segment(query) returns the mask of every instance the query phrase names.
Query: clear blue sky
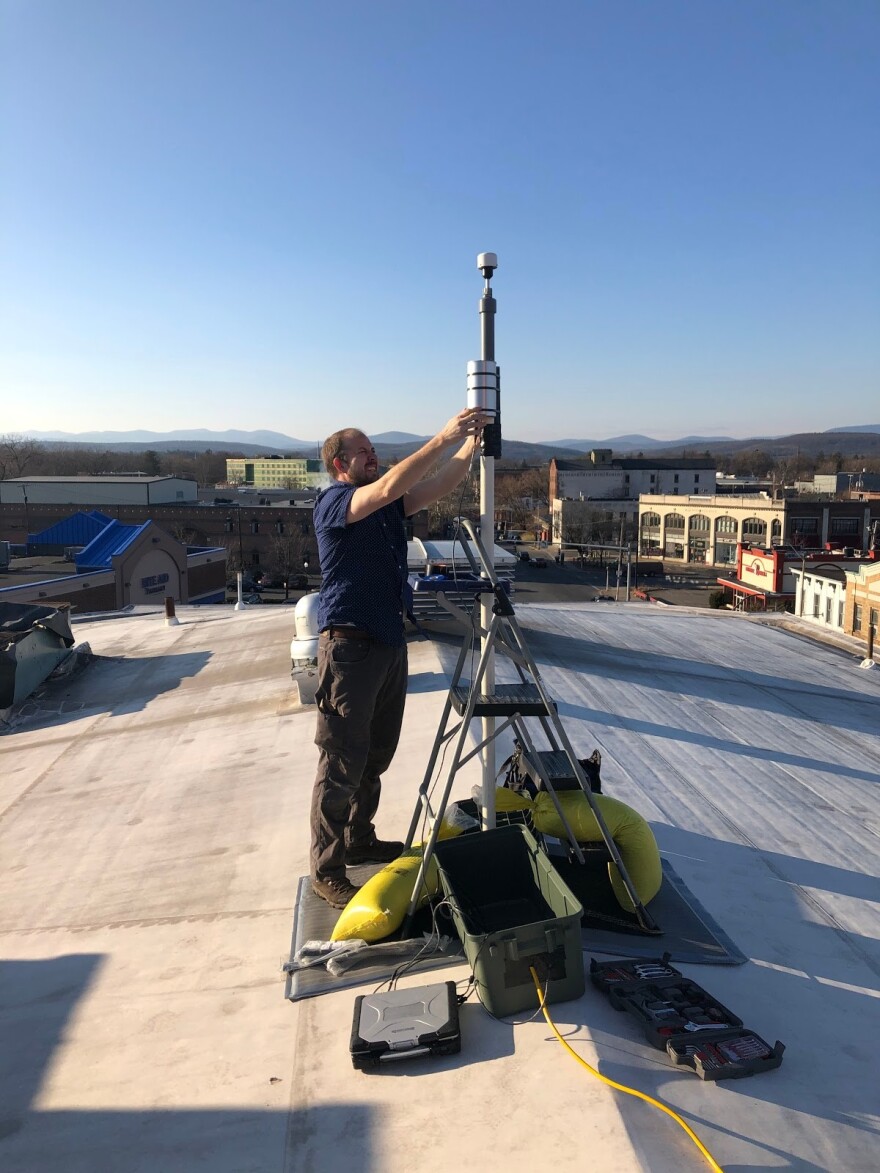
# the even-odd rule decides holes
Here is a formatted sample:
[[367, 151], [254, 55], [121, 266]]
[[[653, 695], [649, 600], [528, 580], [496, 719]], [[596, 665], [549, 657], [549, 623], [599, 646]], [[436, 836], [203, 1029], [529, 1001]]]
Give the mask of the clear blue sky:
[[0, 0], [0, 233], [0, 431], [267, 427], [309, 441], [352, 422], [369, 431], [435, 432], [465, 401], [465, 363], [479, 355], [477, 252], [497, 251], [497, 357], [504, 374], [504, 431], [512, 439], [605, 438], [634, 431], [665, 439], [688, 435], [766, 435], [880, 421], [880, 2], [867, 0], [153, 0]]

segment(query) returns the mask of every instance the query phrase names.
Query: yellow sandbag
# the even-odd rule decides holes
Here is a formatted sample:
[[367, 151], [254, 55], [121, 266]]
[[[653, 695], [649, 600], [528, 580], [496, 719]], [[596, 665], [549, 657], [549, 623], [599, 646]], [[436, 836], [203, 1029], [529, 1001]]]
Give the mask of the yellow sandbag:
[[[385, 939], [401, 925], [408, 909], [422, 856], [422, 844], [415, 844], [397, 859], [380, 870], [363, 885], [342, 912], [331, 935], [331, 941], [359, 939], [372, 943]], [[436, 859], [432, 858], [422, 885], [417, 907], [421, 907], [440, 890]], [[438, 835], [440, 840], [457, 836], [462, 832], [444, 819]]]
[[[331, 941], [359, 939], [372, 943], [385, 939], [401, 925], [409, 905], [422, 855], [422, 848], [414, 846], [403, 853], [399, 859], [385, 866], [361, 887], [342, 912], [331, 935]], [[431, 858], [418, 907], [439, 891], [439, 877], [436, 860]]]
[[501, 812], [531, 809], [533, 802], [527, 795], [516, 792], [506, 787], [498, 787], [495, 793], [495, 810]]
[[[621, 859], [641, 901], [646, 904], [658, 893], [662, 882], [662, 867], [659, 852], [653, 832], [644, 818], [626, 804], [605, 795], [592, 795], [620, 853]], [[603, 837], [586, 795], [579, 791], [557, 792], [557, 798], [578, 842], [587, 843], [601, 842]], [[567, 840], [567, 833], [558, 815], [549, 792], [540, 791], [533, 804], [533, 818], [537, 830]], [[609, 877], [617, 902], [627, 911], [633, 911], [633, 904], [622, 881], [616, 864], [608, 862]]]

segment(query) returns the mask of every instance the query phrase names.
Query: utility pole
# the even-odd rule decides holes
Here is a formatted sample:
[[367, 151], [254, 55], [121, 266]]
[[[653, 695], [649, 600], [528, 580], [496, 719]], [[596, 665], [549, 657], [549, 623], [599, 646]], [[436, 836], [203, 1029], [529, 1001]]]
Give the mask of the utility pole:
[[24, 507], [25, 521], [25, 553], [27, 553], [27, 549], [29, 532], [29, 516], [27, 490], [26, 485], [22, 484], [21, 488], [22, 490]]

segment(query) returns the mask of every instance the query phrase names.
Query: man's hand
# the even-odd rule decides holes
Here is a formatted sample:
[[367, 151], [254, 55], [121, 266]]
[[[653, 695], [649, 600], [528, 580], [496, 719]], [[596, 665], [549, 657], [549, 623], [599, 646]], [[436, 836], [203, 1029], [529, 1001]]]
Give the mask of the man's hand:
[[439, 434], [444, 443], [444, 447], [451, 445], [470, 436], [478, 437], [485, 425], [492, 421], [492, 414], [479, 408], [465, 408], [450, 420], [448, 422]]
[[[357, 487], [350, 500], [347, 511], [348, 523], [357, 522], [392, 501], [403, 497], [406, 512], [411, 513], [445, 494], [444, 484], [454, 487], [466, 474], [477, 440], [484, 426], [491, 421], [492, 415], [478, 408], [465, 408], [450, 420], [441, 430], [416, 452], [405, 458], [391, 468], [374, 483]], [[449, 461], [444, 473], [425, 482], [426, 488], [414, 489], [444, 450], [457, 443], [461, 443], [461, 451]]]

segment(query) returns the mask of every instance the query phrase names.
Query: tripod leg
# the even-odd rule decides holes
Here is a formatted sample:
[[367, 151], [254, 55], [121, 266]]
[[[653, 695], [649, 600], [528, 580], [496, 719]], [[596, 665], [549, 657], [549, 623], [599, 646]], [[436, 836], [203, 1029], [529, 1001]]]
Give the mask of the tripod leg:
[[583, 864], [585, 859], [579, 843], [558, 799], [555, 789], [543, 769], [530, 737], [522, 724], [518, 724], [516, 731], [530, 759], [533, 763], [541, 776], [545, 789], [549, 794], [554, 805], [558, 816], [567, 833], [569, 841], [579, 863]]
[[650, 932], [658, 932], [658, 926], [644, 906], [624, 865], [618, 848], [612, 837], [567, 735], [543, 683], [536, 665], [527, 648], [518, 625], [514, 617], [510, 615], [507, 620], [516, 637], [521, 653], [527, 661], [536, 687], [550, 715], [550, 720], [570, 763], [571, 767], [590, 806], [604, 841], [633, 905], [636, 916], [643, 928]]
[[459, 681], [469, 649], [473, 643], [472, 637], [463, 641], [452, 677], [443, 712], [424, 776], [420, 787], [417, 801], [405, 842], [405, 849], [410, 848], [425, 807], [427, 793], [440, 748], [447, 736], [446, 727], [452, 707], [452, 691]]
[[[418, 904], [419, 895], [427, 874], [434, 851], [456, 772], [459, 767], [462, 752], [476, 705], [479, 687], [486, 670], [486, 666], [491, 650], [493, 631], [498, 621], [494, 619], [490, 631], [490, 637], [484, 648], [473, 680], [471, 684], [468, 699], [459, 729], [443, 792], [432, 823], [428, 841], [423, 845], [421, 861], [404, 923], [403, 934], [408, 932]], [[446, 702], [451, 705], [451, 699]]]

